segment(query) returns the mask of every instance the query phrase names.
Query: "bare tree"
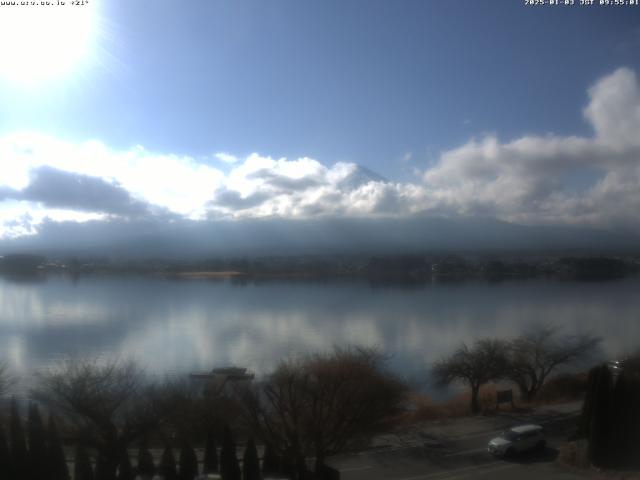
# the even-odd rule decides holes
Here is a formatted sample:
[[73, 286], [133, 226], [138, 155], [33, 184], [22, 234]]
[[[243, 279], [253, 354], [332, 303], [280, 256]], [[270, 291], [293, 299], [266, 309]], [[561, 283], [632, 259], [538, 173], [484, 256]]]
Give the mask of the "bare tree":
[[194, 388], [194, 384], [185, 379], [174, 379], [162, 384], [159, 393], [172, 404], [162, 430], [171, 438], [177, 438], [183, 440], [205, 439], [210, 431], [220, 431], [225, 424], [234, 424], [240, 415], [242, 410], [232, 392], [205, 387], [204, 389]]
[[360, 446], [376, 433], [386, 428], [390, 419], [402, 410], [406, 398], [407, 386], [386, 369], [385, 359], [375, 351], [362, 349], [337, 349], [331, 353], [311, 355], [295, 360], [283, 361], [263, 383], [243, 388], [238, 392], [249, 426], [261, 440], [275, 449], [280, 457], [294, 463], [300, 479], [304, 477], [306, 456], [316, 457], [316, 472], [322, 469], [327, 456], [351, 450]]
[[588, 334], [574, 336], [560, 335], [558, 328], [546, 326], [538, 329], [533, 329], [509, 342], [509, 359], [507, 373], [507, 377], [517, 385], [524, 400], [533, 401], [551, 372], [559, 368], [585, 359], [592, 355], [601, 341], [601, 338]]
[[94, 448], [98, 453], [101, 460], [100, 465], [102, 478], [114, 479], [117, 466], [128, 445], [159, 425], [165, 416], [170, 405], [163, 396], [159, 394], [160, 387], [147, 383], [143, 373], [133, 362], [120, 362], [116, 361], [100, 364], [94, 361], [69, 359], [54, 369], [41, 375], [39, 385], [32, 393], [35, 398], [46, 403], [54, 410], [58, 410], [75, 429], [75, 434], [84, 444]]
[[463, 382], [471, 388], [471, 410], [474, 414], [480, 411], [479, 396], [480, 387], [490, 381], [498, 379], [505, 375], [507, 363], [507, 346], [504, 341], [495, 339], [479, 339], [470, 347], [464, 343], [450, 356], [437, 361], [432, 368], [432, 374], [436, 383], [441, 386], [448, 385], [454, 382]]

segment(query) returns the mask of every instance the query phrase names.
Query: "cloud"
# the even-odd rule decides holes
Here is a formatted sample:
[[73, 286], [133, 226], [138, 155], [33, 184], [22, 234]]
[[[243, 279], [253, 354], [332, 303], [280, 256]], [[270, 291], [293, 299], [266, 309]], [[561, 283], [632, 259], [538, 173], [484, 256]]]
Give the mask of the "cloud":
[[82, 211], [97, 212], [129, 216], [139, 216], [147, 213], [148, 208], [146, 204], [133, 198], [129, 192], [116, 183], [111, 183], [101, 178], [64, 171], [47, 166], [42, 166], [33, 170], [30, 184], [20, 192], [16, 192], [16, 197], [24, 200], [42, 203], [48, 207]]
[[0, 187], [0, 201], [2, 201], [8, 199], [13, 198], [16, 192], [12, 189], [8, 187], [4, 186]]
[[47, 166], [39, 166], [30, 172], [30, 183], [21, 190], [8, 187], [0, 187], [0, 216], [0, 236], [15, 237], [23, 235], [32, 235], [38, 233], [38, 228], [46, 221], [83, 221], [103, 219], [107, 216], [117, 216], [129, 219], [141, 218], [150, 215], [167, 216], [166, 210], [160, 207], [151, 206], [144, 202], [134, 199], [130, 193], [115, 182], [110, 182], [101, 178], [60, 170]]
[[479, 214], [491, 215], [505, 220], [529, 224], [553, 223], [590, 225], [604, 227], [625, 227], [638, 231], [637, 213], [640, 203], [640, 138], [637, 134], [640, 128], [640, 88], [636, 74], [629, 69], [621, 68], [597, 82], [588, 92], [590, 100], [584, 111], [584, 116], [594, 129], [594, 137], [525, 136], [503, 144], [494, 136], [484, 137], [442, 154], [436, 165], [423, 173], [427, 209], [434, 211], [447, 211], [470, 215]]
[[223, 162], [224, 163], [229, 164], [233, 164], [238, 162], [238, 157], [235, 156], [228, 153], [223, 152], [219, 152], [213, 155], [218, 160]]
[[527, 135], [503, 142], [497, 135], [481, 136], [445, 152], [413, 182], [392, 182], [357, 164], [340, 162], [328, 166], [307, 156], [295, 159], [275, 158], [254, 153], [242, 159], [223, 151], [214, 157], [228, 165], [225, 172], [188, 156], [155, 153], [138, 146], [116, 152], [97, 140], [76, 144], [33, 133], [17, 133], [0, 137], [0, 236], [15, 236], [23, 232], [36, 232], [43, 221], [112, 221], [109, 216], [138, 217], [156, 222], [262, 219], [383, 218], [409, 218], [417, 216], [486, 217], [530, 225], [580, 225], [640, 232], [637, 216], [640, 206], [640, 86], [636, 72], [622, 67], [596, 82], [588, 91], [589, 100], [583, 112], [585, 121], [594, 128], [591, 136]]
[[221, 171], [206, 164], [201, 163], [190, 157], [150, 152], [139, 145], [120, 152], [113, 150], [98, 141], [91, 141], [75, 144], [44, 135], [30, 132], [19, 132], [0, 137], [0, 188], [5, 187], [21, 190], [31, 182], [31, 172], [38, 167], [46, 166], [66, 172], [101, 178], [110, 183], [117, 184], [137, 200], [166, 209], [174, 213], [193, 219], [204, 218], [206, 214], [204, 207], [224, 177]]
[[307, 189], [319, 186], [326, 183], [322, 177], [314, 175], [313, 174], [296, 178], [294, 178], [284, 175], [275, 173], [268, 169], [263, 169], [250, 174], [249, 178], [260, 179], [267, 185], [278, 191], [290, 192], [307, 190]]
[[410, 152], [406, 152], [401, 158], [400, 161], [402, 164], [406, 164], [410, 163], [413, 159], [413, 152], [409, 151]]
[[234, 211], [244, 210], [250, 208], [258, 206], [269, 198], [266, 193], [256, 192], [243, 197], [239, 192], [222, 188], [217, 191], [214, 200], [212, 200], [212, 204], [228, 208]]
[[589, 101], [583, 113], [594, 132], [591, 136], [526, 135], [506, 142], [493, 135], [470, 139], [467, 143], [442, 153], [433, 165], [421, 173], [421, 181], [410, 183], [390, 182], [357, 165], [340, 163], [327, 168], [313, 159], [275, 160], [255, 154], [232, 170], [224, 181], [224, 195], [220, 199], [235, 197], [236, 202], [211, 202], [211, 209], [230, 217], [282, 216], [288, 218], [302, 218], [323, 216], [410, 216], [415, 215], [482, 216], [531, 225], [550, 224], [569, 224], [640, 231], [636, 219], [640, 200], [640, 88], [637, 76], [631, 69], [621, 68], [596, 82], [588, 91]]
[[396, 186], [368, 169], [359, 165], [347, 163], [337, 163], [328, 168], [316, 160], [305, 157], [295, 160], [289, 160], [285, 158], [275, 159], [253, 153], [241, 164], [231, 170], [209, 205], [211, 216], [238, 218], [280, 217], [287, 218], [305, 218], [322, 216], [361, 215], [376, 215], [384, 212], [382, 203], [389, 200], [389, 193], [395, 191]]
[[637, 76], [632, 70], [625, 68], [620, 68], [610, 75], [602, 79], [589, 89], [590, 102], [584, 112], [586, 119], [593, 125], [597, 140], [615, 150], [623, 151], [631, 147], [640, 147], [640, 136], [637, 129], [640, 125], [640, 89]]

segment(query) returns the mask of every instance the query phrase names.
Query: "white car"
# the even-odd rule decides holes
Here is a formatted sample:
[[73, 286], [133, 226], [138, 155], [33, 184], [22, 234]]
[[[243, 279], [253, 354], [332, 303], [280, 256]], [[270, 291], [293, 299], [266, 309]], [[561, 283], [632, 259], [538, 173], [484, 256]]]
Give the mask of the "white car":
[[487, 449], [490, 454], [497, 456], [509, 456], [513, 454], [536, 449], [542, 450], [546, 444], [542, 426], [533, 424], [528, 424], [510, 428], [501, 433], [501, 435], [490, 440]]

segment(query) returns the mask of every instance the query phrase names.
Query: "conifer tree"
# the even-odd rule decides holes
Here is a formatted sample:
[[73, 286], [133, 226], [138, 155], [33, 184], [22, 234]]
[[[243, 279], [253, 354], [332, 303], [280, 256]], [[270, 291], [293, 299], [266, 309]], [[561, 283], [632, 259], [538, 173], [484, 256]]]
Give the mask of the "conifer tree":
[[261, 480], [259, 461], [255, 444], [253, 438], [250, 438], [246, 446], [243, 458], [243, 480]]
[[635, 373], [631, 367], [624, 370], [619, 375], [613, 389], [613, 395], [611, 407], [612, 414], [610, 418], [611, 425], [610, 430], [611, 434], [610, 443], [611, 460], [615, 467], [628, 468], [635, 468], [640, 466], [640, 460], [638, 456], [640, 441], [640, 369]]
[[116, 476], [117, 464], [113, 467], [111, 462], [100, 452], [98, 452], [95, 465], [94, 476], [95, 480], [116, 480]]
[[263, 476], [277, 476], [280, 472], [280, 462], [274, 450], [270, 444], [266, 444], [263, 456], [262, 468], [262, 472]]
[[241, 476], [241, 473], [236, 453], [236, 447], [231, 431], [227, 425], [225, 425], [223, 435], [223, 440], [220, 458], [220, 472], [223, 480], [240, 480]]
[[144, 437], [139, 446], [137, 461], [137, 473], [142, 479], [151, 478], [155, 473], [155, 467], [152, 455], [148, 448], [147, 443], [147, 439]]
[[181, 450], [179, 464], [180, 462], [179, 475], [179, 480], [193, 480], [198, 474], [198, 463], [196, 454], [192, 447], [186, 441]]
[[582, 437], [588, 437], [593, 413], [595, 398], [597, 395], [597, 383], [596, 378], [599, 374], [599, 366], [590, 369], [588, 373], [587, 382], [587, 389], [583, 403], [581, 415], [578, 424], [578, 434]]
[[38, 480], [48, 477], [50, 472], [49, 466], [47, 464], [47, 449], [45, 429], [39, 410], [38, 405], [30, 402], [28, 410], [27, 427], [28, 449], [28, 455], [30, 467], [31, 479]]
[[20, 479], [28, 479], [30, 472], [27, 446], [16, 399], [14, 398], [11, 405], [10, 433], [11, 451], [11, 460], [13, 467], [13, 473], [15, 478]]
[[130, 458], [126, 448], [122, 454], [121, 459], [118, 466], [117, 480], [134, 480], [135, 478], [134, 472], [132, 467]]
[[75, 454], [74, 480], [94, 480], [94, 476], [92, 467], [90, 459], [87, 454], [85, 450], [81, 446], [77, 446]]
[[613, 375], [609, 366], [605, 364], [591, 369], [587, 393], [584, 404], [579, 433], [588, 439], [588, 457], [596, 466], [629, 469], [640, 468], [640, 457], [637, 452], [640, 444], [640, 365], [634, 368], [633, 359], [625, 363], [621, 372], [617, 371], [617, 379]]
[[215, 432], [213, 428], [210, 428], [207, 433], [204, 456], [203, 474], [210, 474], [217, 473], [219, 469], [219, 465], [216, 442], [215, 439]]
[[171, 447], [167, 444], [162, 454], [160, 462], [159, 470], [159, 474], [162, 476], [163, 480], [178, 480], [178, 475], [176, 465], [176, 461]]
[[628, 457], [631, 467], [640, 470], [640, 456], [637, 448], [640, 443], [640, 360], [639, 358], [636, 371], [633, 377], [633, 381], [628, 377], [630, 382], [629, 389], [631, 394], [629, 398], [629, 404], [633, 405], [630, 410], [629, 416], [628, 420], [631, 426], [630, 431], [630, 437], [627, 444], [628, 448], [627, 451]]
[[54, 418], [50, 414], [48, 423], [47, 440], [48, 440], [47, 453], [47, 467], [49, 470], [49, 474], [48, 478], [52, 480], [69, 480], [70, 477], [65, 455], [63, 448], [57, 429]]
[[8, 443], [5, 435], [4, 430], [0, 424], [0, 478], [5, 478], [8, 480], [14, 480], [14, 478], [12, 470], [11, 455]]
[[299, 478], [299, 473], [296, 467], [296, 459], [291, 456], [284, 455], [281, 461], [281, 466], [279, 476], [283, 476], [289, 479], [295, 479]]
[[612, 380], [610, 370], [605, 364], [597, 368], [595, 375], [591, 378], [595, 383], [591, 408], [591, 413], [588, 431], [589, 446], [588, 447], [588, 456], [595, 465], [602, 466], [608, 465], [610, 454], [610, 430], [612, 386]]

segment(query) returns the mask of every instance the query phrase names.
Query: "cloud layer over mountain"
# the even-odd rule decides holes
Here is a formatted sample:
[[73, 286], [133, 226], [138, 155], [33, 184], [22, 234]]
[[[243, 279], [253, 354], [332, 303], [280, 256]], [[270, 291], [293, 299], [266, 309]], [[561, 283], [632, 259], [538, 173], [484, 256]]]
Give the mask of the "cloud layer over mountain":
[[606, 227], [624, 227], [638, 231], [637, 213], [640, 206], [640, 137], [637, 132], [640, 127], [640, 90], [637, 75], [628, 69], [619, 69], [595, 84], [589, 91], [590, 102], [584, 111], [585, 119], [593, 126], [595, 134], [592, 138], [548, 136], [527, 136], [502, 144], [495, 136], [471, 141], [461, 147], [443, 154], [437, 166], [424, 173], [425, 187], [438, 199], [440, 207], [448, 206], [452, 211], [474, 214], [479, 212], [493, 215], [506, 220], [531, 224], [544, 223], [560, 223], [583, 224]]
[[529, 135], [503, 142], [494, 134], [471, 139], [466, 144], [445, 152], [412, 182], [390, 182], [361, 166], [347, 162], [327, 166], [312, 158], [278, 159], [253, 153], [242, 160], [226, 152], [199, 159], [183, 156], [152, 153], [139, 146], [118, 152], [97, 141], [75, 144], [33, 133], [14, 133], [0, 138], [0, 237], [6, 239], [49, 232], [54, 226], [86, 221], [109, 237], [110, 230], [116, 238], [119, 226], [158, 225], [163, 227], [190, 222], [194, 224], [225, 220], [291, 219], [409, 219], [419, 217], [482, 217], [529, 225], [576, 225], [639, 233], [640, 185], [640, 84], [635, 72], [622, 67], [594, 84], [588, 91], [589, 101], [583, 113], [594, 132], [590, 137], [547, 135]]

